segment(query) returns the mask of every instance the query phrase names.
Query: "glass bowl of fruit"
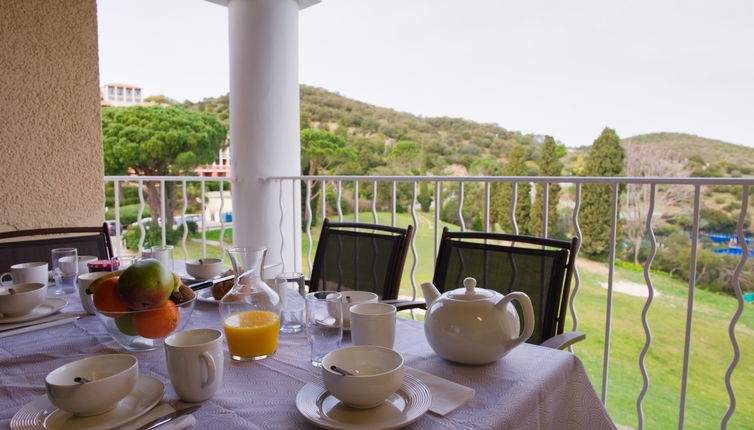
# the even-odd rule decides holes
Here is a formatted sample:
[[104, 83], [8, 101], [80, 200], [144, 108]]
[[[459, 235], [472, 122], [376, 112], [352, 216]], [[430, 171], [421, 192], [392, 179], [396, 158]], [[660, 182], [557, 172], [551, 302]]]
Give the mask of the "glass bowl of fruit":
[[195, 305], [196, 295], [192, 290], [180, 282], [180, 278], [168, 270], [156, 260], [144, 260], [123, 271], [118, 271], [98, 279], [89, 287], [97, 317], [107, 332], [120, 346], [129, 351], [147, 351], [161, 347], [166, 337], [175, 332], [183, 329], [189, 321]]

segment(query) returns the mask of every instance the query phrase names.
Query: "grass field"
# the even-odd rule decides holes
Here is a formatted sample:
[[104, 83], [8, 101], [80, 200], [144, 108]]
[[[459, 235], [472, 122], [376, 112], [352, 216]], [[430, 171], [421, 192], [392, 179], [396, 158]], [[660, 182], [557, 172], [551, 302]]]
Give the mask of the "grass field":
[[[697, 289], [694, 298], [690, 363], [684, 423], [686, 429], [702, 429], [717, 428], [728, 406], [724, 375], [734, 353], [728, 336], [728, 326], [737, 306], [735, 299]], [[653, 274], [651, 279], [660, 295], [656, 296], [648, 314], [652, 343], [645, 362], [650, 380], [650, 387], [643, 404], [646, 429], [676, 428], [679, 417], [681, 377], [683, 362], [688, 285], [665, 275]], [[636, 399], [642, 387], [638, 358], [645, 341], [641, 313], [646, 299], [615, 292], [613, 297], [611, 341], [607, 401], [608, 411], [617, 424], [637, 428]], [[607, 281], [607, 267], [603, 264], [582, 260], [577, 265], [581, 280], [576, 302], [580, 331], [587, 332], [587, 340], [574, 345], [574, 352], [583, 362], [598, 395], [601, 391], [607, 290], [599, 285]], [[747, 305], [736, 328], [742, 358], [732, 378], [737, 400], [736, 412], [727, 427], [733, 429], [754, 429], [754, 306]], [[431, 214], [420, 214], [415, 244], [419, 259], [414, 272], [415, 285], [432, 279], [434, 244]], [[411, 273], [414, 260], [413, 253], [409, 250], [401, 290], [401, 295], [412, 296]], [[644, 284], [643, 272], [617, 267], [614, 279]], [[304, 233], [302, 246], [304, 272], [308, 272], [307, 257], [308, 241]], [[409, 214], [398, 214], [396, 225], [403, 227], [413, 222]], [[378, 213], [379, 223], [390, 224], [390, 213]], [[361, 213], [360, 222], [373, 222], [371, 213]], [[320, 229], [313, 228], [312, 256]], [[218, 240], [218, 233], [208, 231], [207, 240]], [[230, 243], [231, 232], [226, 230], [224, 238], [226, 243]], [[201, 244], [193, 243], [189, 254], [198, 247], [200, 253]], [[353, 220], [353, 215], [344, 217], [346, 221]], [[569, 315], [566, 326], [573, 325]]]

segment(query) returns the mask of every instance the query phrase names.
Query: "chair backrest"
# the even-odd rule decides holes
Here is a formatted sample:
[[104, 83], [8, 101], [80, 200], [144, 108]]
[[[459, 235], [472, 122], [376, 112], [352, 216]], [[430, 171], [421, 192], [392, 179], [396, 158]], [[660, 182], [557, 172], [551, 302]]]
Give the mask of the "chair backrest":
[[337, 291], [357, 290], [375, 292], [382, 300], [397, 299], [401, 278], [408, 248], [413, 236], [413, 226], [409, 225], [407, 229], [395, 227], [363, 223], [334, 223], [324, 219], [310, 278], [310, 291], [328, 290]]
[[77, 249], [79, 255], [94, 255], [101, 259], [108, 259], [113, 257], [113, 253], [107, 223], [99, 227], [73, 227], [41, 229], [0, 232], [0, 272], [7, 272], [13, 264], [28, 262], [43, 261], [51, 264], [51, 250], [55, 248], [71, 247]]
[[578, 240], [566, 241], [527, 236], [496, 233], [468, 232], [450, 232], [446, 226], [443, 231], [436, 263], [433, 281], [438, 290], [442, 292], [462, 287], [462, 280], [467, 277], [476, 277], [478, 287], [494, 290], [504, 294], [515, 291], [525, 292], [531, 299], [535, 317], [535, 329], [528, 343], [538, 344], [564, 330], [567, 303]]

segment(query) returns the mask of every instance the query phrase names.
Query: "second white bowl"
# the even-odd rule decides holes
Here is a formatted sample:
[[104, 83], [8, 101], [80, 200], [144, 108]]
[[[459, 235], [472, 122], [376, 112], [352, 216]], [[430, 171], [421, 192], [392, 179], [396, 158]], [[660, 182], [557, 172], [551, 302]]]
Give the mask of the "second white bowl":
[[[138, 361], [135, 356], [124, 354], [107, 354], [89, 357], [68, 363], [50, 372], [45, 379], [48, 398], [53, 405], [62, 410], [67, 411], [79, 416], [92, 416], [107, 412], [115, 407], [119, 401], [126, 397], [133, 389], [138, 378]], [[88, 382], [80, 383], [75, 380], [79, 378], [86, 378]]]
[[[322, 359], [322, 373], [325, 386], [330, 393], [347, 405], [356, 408], [369, 408], [378, 406], [399, 389], [403, 381], [403, 357], [397, 352], [388, 348], [369, 345], [342, 348], [329, 353]], [[334, 365], [355, 375], [353, 376], [344, 376], [330, 368]]]

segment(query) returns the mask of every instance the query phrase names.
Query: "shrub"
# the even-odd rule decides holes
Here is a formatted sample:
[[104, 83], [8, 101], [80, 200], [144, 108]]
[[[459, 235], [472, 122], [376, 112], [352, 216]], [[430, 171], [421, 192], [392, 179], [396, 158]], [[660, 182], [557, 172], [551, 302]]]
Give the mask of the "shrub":
[[[143, 249], [148, 249], [153, 246], [162, 244], [161, 233], [161, 227], [152, 221], [143, 223], [145, 230], [145, 236], [143, 245]], [[130, 224], [126, 230], [124, 237], [127, 248], [131, 250], [138, 250], [139, 239], [141, 235], [140, 229], [137, 224]], [[169, 226], [166, 230], [166, 244], [175, 245], [182, 239], [183, 229], [174, 229]], [[191, 229], [190, 224], [186, 223]], [[194, 225], [196, 229], [196, 223]]]

